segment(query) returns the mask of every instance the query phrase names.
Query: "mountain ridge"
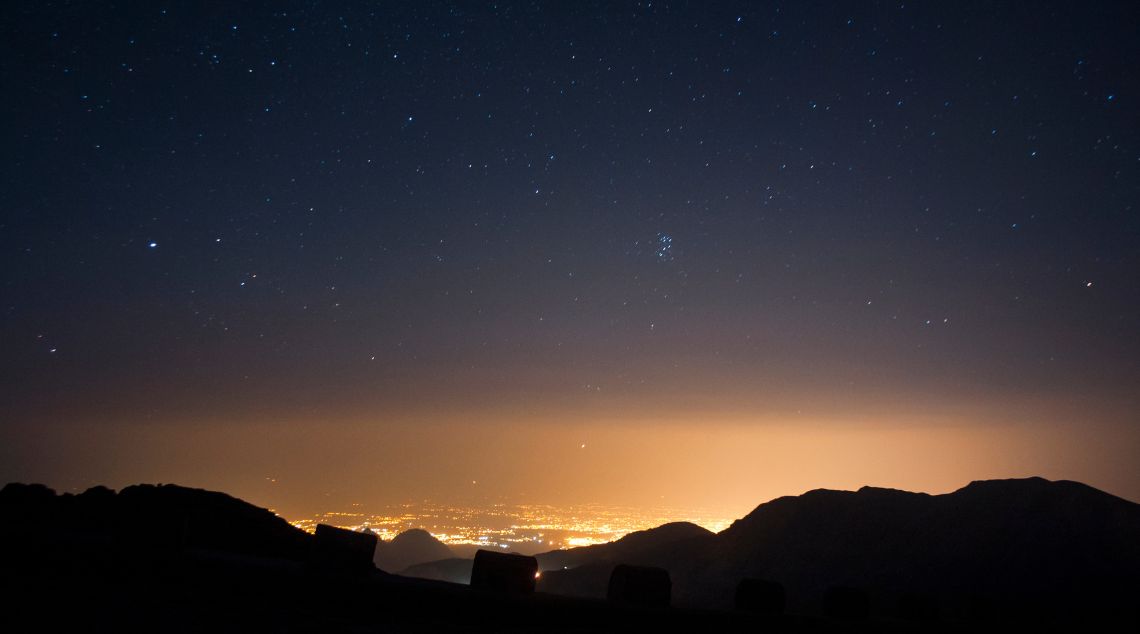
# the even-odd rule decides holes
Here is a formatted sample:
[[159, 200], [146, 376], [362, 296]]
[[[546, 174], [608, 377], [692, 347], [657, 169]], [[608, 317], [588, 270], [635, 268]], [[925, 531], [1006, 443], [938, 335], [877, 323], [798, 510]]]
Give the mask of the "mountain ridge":
[[388, 572], [399, 572], [410, 567], [430, 562], [453, 558], [454, 551], [422, 528], [414, 528], [401, 532], [390, 541], [378, 540], [373, 560], [377, 567]]
[[[1053, 604], [1065, 600], [1096, 604], [1099, 596], [1119, 596], [1119, 588], [1140, 588], [1140, 548], [1135, 537], [1140, 534], [1140, 505], [1077, 482], [1030, 478], [975, 481], [950, 493], [934, 495], [867, 486], [855, 491], [815, 489], [798, 496], [783, 496], [764, 503], [707, 541], [672, 545], [668, 556], [645, 557], [634, 563], [664, 567], [673, 576], [675, 601], [685, 606], [727, 608], [736, 582], [745, 577], [771, 578], [787, 586], [791, 609], [817, 613], [830, 586], [862, 587], [884, 598], [918, 593], [938, 598], [951, 613], [973, 610], [973, 603], [1013, 605], [1032, 603], [1037, 597], [1048, 597]], [[579, 596], [597, 596], [608, 563], [599, 558], [587, 558], [575, 569], [552, 574], [550, 587]]]
[[[1074, 614], [1084, 610], [1121, 609], [1140, 587], [1140, 505], [1075, 481], [1029, 478], [975, 481], [953, 492], [935, 495], [868, 486], [852, 491], [819, 489], [767, 501], [718, 534], [682, 521], [634, 533], [607, 544], [539, 554], [542, 570], [538, 590], [585, 597], [602, 597], [611, 571], [617, 563], [666, 568], [672, 577], [674, 605], [717, 609], [730, 608], [735, 585], [744, 577], [776, 580], [787, 589], [789, 611], [818, 615], [829, 587], [860, 587], [873, 597], [872, 613], [887, 617], [904, 595], [922, 595], [951, 617], [969, 619], [996, 609]], [[6, 557], [23, 569], [84, 570], [84, 576], [114, 570], [125, 547], [134, 552], [171, 552], [199, 549], [256, 558], [304, 563], [313, 538], [274, 514], [223, 493], [168, 485], [135, 485], [116, 492], [98, 486], [78, 495], [58, 494], [41, 485], [8, 484], [0, 492], [0, 535]], [[462, 578], [467, 569], [462, 559], [443, 557], [387, 569], [391, 572], [422, 571], [437, 578]], [[424, 531], [409, 531], [388, 543], [427, 545], [427, 556], [451, 551]]]

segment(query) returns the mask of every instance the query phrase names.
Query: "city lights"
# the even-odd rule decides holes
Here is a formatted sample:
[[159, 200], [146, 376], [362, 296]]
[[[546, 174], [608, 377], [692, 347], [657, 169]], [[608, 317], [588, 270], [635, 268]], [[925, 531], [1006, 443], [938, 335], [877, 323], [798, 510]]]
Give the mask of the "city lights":
[[549, 505], [499, 504], [488, 507], [462, 507], [425, 503], [383, 506], [371, 511], [331, 511], [291, 523], [298, 528], [311, 532], [321, 523], [357, 530], [368, 529], [384, 540], [390, 540], [400, 533], [413, 528], [422, 528], [448, 546], [493, 547], [527, 553], [594, 545], [616, 540], [630, 533], [655, 527], [669, 522], [688, 521], [718, 533], [733, 522], [722, 514], [699, 510], [668, 508], [644, 508], [585, 505], [557, 507]]

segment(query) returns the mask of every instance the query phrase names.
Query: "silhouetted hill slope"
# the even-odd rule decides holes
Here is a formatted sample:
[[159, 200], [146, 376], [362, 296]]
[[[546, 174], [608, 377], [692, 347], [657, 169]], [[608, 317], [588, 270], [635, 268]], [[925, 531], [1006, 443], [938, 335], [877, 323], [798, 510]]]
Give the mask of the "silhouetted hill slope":
[[384, 571], [397, 572], [414, 565], [429, 562], [452, 558], [454, 555], [448, 546], [439, 541], [426, 531], [422, 529], [410, 529], [399, 534], [389, 542], [378, 541], [374, 557], [375, 565]]
[[662, 556], [668, 556], [667, 550], [678, 548], [677, 544], [684, 541], [706, 539], [712, 536], [712, 532], [698, 525], [686, 522], [674, 522], [650, 529], [631, 533], [613, 542], [565, 550], [556, 550], [536, 555], [541, 571], [552, 570], [560, 570], [566, 567], [574, 567], [589, 563], [637, 563], [644, 558], [655, 559]]
[[599, 598], [606, 596], [610, 574], [616, 564], [653, 565], [660, 561], [674, 561], [687, 558], [691, 552], [700, 552], [707, 547], [714, 534], [700, 526], [686, 522], [675, 522], [651, 529], [635, 532], [610, 543], [572, 549], [553, 551], [537, 555], [542, 574], [538, 581], [540, 591], [569, 596]]
[[[328, 566], [312, 538], [269, 512], [222, 494], [170, 486], [131, 486], [119, 493], [98, 486], [80, 495], [56, 495], [44, 486], [12, 484], [0, 489], [0, 582], [10, 609], [0, 610], [0, 631], [24, 631], [16, 625], [35, 618], [37, 631], [757, 631], [851, 631], [850, 622], [818, 617], [821, 593], [830, 586], [858, 586], [871, 596], [871, 618], [858, 631], [928, 631], [928, 623], [892, 619], [895, 602], [905, 594], [929, 598], [942, 614], [946, 631], [1051, 629], [1123, 631], [1135, 622], [1135, 597], [1140, 590], [1140, 506], [1077, 483], [1028, 480], [977, 482], [951, 494], [934, 496], [868, 487], [855, 492], [821, 490], [768, 502], [717, 536], [690, 525], [666, 525], [610, 544], [558, 554], [582, 565], [541, 575], [574, 592], [604, 586], [615, 563], [661, 566], [672, 574], [674, 605], [727, 606], [742, 577], [762, 577], [785, 584], [791, 616], [775, 617], [728, 611], [656, 609], [541, 594], [520, 596], [473, 590], [467, 586], [386, 574], [375, 569]], [[422, 567], [439, 572], [470, 570], [470, 561], [450, 559]]]
[[[222, 494], [168, 486], [133, 486], [119, 493], [100, 487], [79, 495], [58, 495], [44, 486], [11, 484], [0, 490], [0, 580], [5, 607], [0, 610], [0, 631], [75, 632], [418, 632], [753, 631], [755, 622], [736, 614], [670, 610], [649, 611], [600, 601], [585, 601], [547, 595], [519, 595], [387, 574], [373, 568], [335, 565], [336, 559], [322, 559], [331, 543], [317, 549], [317, 538], [297, 530], [269, 512]], [[413, 543], [428, 543], [412, 534]], [[325, 539], [338, 539], [335, 531]]]
[[101, 544], [109, 545], [120, 551], [138, 548], [163, 549], [205, 549], [251, 556], [301, 561], [306, 558], [311, 537], [271, 512], [222, 493], [171, 485], [132, 485], [117, 493], [104, 487], [94, 487], [79, 495], [58, 495], [42, 485], [26, 485], [11, 483], [0, 490], [0, 534], [7, 540], [19, 540], [34, 536], [33, 543], [53, 542], [60, 553], [75, 548], [71, 556], [81, 557], [85, 548]]
[[800, 597], [818, 597], [829, 584], [881, 589], [879, 594], [914, 592], [967, 599], [979, 598], [1008, 605], [1032, 597], [1054, 596], [1069, 601], [1135, 582], [1140, 571], [1140, 506], [1078, 483], [1031, 479], [976, 482], [950, 494], [934, 496], [866, 487], [857, 492], [813, 491], [797, 498], [783, 498], [761, 506], [721, 534], [705, 571], [692, 575], [698, 583], [689, 589], [694, 598], [713, 599], [703, 586], [711, 581], [742, 576], [762, 576], [780, 580]]
[[[866, 486], [857, 492], [818, 490], [765, 503], [718, 535], [688, 543], [689, 549], [653, 554], [633, 563], [664, 567], [672, 573], [676, 603], [726, 608], [736, 583], [747, 576], [777, 580], [787, 587], [790, 610], [819, 612], [824, 591], [833, 585], [864, 588], [874, 596], [873, 611], [890, 615], [899, 597], [916, 594], [932, 597], [951, 615], [981, 610], [1055, 610], [1062, 612], [1087, 608], [1108, 609], [1140, 586], [1140, 506], [1076, 482], [1031, 479], [976, 482], [953, 493], [934, 496]], [[594, 589], [608, 563], [601, 558], [583, 558], [581, 570], [549, 575], [560, 585]]]

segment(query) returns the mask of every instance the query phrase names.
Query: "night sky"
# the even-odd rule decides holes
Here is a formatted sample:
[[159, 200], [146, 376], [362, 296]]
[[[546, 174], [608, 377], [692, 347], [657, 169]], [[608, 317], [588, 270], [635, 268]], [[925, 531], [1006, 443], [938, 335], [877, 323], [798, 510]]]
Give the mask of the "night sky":
[[220, 489], [297, 514], [341, 503], [395, 501], [413, 497], [678, 504], [745, 512], [763, 500], [820, 486], [952, 490], [974, 479], [1031, 475], [1077, 479], [1135, 500], [1140, 489], [1140, 13], [1132, 2], [1015, 3], [427, 2], [72, 3], [8, 2], [0, 25], [4, 161], [0, 226], [0, 480], [43, 481], [61, 490], [159, 480]]

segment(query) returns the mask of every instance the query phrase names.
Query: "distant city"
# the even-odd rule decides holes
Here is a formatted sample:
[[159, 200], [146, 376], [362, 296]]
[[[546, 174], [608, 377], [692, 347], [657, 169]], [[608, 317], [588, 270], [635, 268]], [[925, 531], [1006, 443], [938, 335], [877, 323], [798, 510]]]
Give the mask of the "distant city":
[[317, 524], [322, 523], [355, 530], [369, 529], [385, 540], [390, 540], [403, 531], [414, 528], [422, 528], [444, 543], [461, 550], [465, 547], [497, 548], [508, 551], [530, 554], [562, 548], [586, 546], [613, 541], [633, 532], [652, 528], [668, 522], [688, 521], [716, 532], [728, 527], [734, 520], [723, 515], [702, 510], [667, 508], [642, 508], [595, 505], [564, 506], [513, 504], [499, 504], [489, 507], [462, 507], [425, 502], [385, 506], [371, 510], [332, 511], [290, 523], [303, 530], [313, 532]]

